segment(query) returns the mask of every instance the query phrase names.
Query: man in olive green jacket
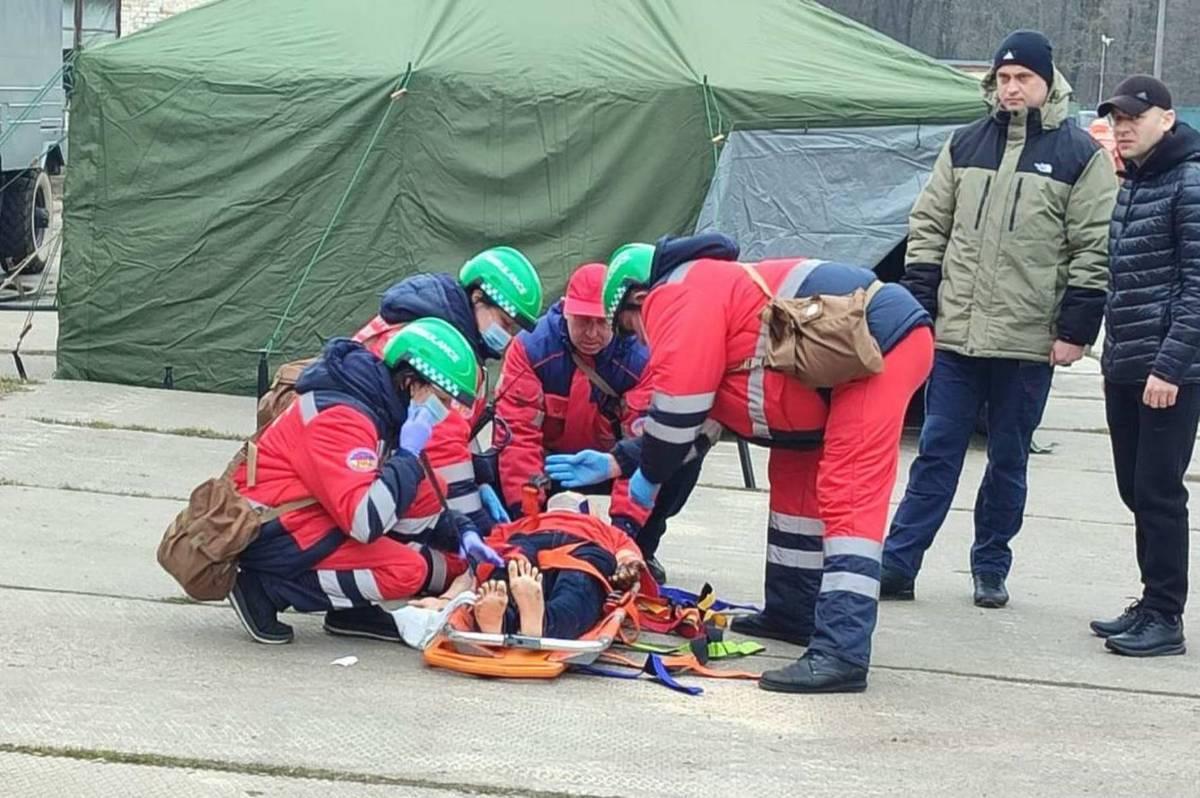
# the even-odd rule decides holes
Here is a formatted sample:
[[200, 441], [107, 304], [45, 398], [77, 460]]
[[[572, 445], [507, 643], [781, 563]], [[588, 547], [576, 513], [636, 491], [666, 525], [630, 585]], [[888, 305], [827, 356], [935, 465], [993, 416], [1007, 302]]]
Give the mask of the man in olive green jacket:
[[884, 553], [881, 597], [911, 599], [922, 557], [947, 515], [979, 411], [986, 405], [989, 431], [988, 467], [977, 496], [971, 565], [977, 606], [1000, 607], [1008, 602], [1005, 580], [1011, 565], [1009, 542], [1021, 526], [1025, 501], [1028, 450], [1048, 397], [1053, 366], [1073, 364], [1098, 334], [1106, 298], [1108, 224], [1118, 187], [1111, 161], [1086, 132], [1068, 121], [1071, 87], [1053, 65], [1050, 43], [1037, 31], [1016, 31], [1003, 42], [982, 85], [992, 110], [989, 116], [956, 131], [937, 158], [931, 178], [912, 210], [904, 283], [935, 318], [936, 358], [926, 393], [926, 417], [906, 493], [892, 523]]

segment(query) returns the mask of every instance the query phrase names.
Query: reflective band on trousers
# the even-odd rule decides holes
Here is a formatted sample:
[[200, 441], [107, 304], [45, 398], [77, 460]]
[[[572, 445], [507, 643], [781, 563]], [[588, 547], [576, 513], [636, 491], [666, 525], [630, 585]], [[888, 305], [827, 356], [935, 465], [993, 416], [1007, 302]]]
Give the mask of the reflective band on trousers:
[[856, 556], [876, 562], [880, 562], [883, 548], [883, 544], [866, 538], [850, 536], [835, 536], [824, 539], [824, 552], [826, 556]]
[[824, 563], [824, 554], [820, 551], [806, 551], [786, 548], [772, 544], [768, 544], [767, 551], [767, 562], [791, 568], [810, 570], [822, 570]]
[[824, 522], [817, 518], [791, 515], [775, 511], [771, 511], [769, 515], [769, 526], [778, 531], [790, 534], [818, 537], [824, 536], [825, 526]]
[[820, 591], [822, 593], [837, 592], [848, 592], [858, 594], [874, 600], [878, 600], [880, 587], [879, 580], [865, 575], [842, 571], [826, 571], [823, 576]]

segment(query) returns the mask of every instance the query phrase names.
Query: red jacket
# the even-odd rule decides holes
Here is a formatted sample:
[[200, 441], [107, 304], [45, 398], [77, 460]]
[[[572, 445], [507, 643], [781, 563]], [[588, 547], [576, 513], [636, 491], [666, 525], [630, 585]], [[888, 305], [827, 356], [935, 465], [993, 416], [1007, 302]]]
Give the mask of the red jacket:
[[[281, 525], [286, 535], [269, 534], [266, 527], [256, 544], [276, 546], [270, 558], [278, 568], [301, 570], [313, 567], [349, 538], [368, 544], [393, 529], [410, 508], [424, 477], [418, 458], [403, 450], [390, 451], [390, 439], [405, 414], [395, 395], [386, 368], [375, 358], [349, 343], [339, 349], [328, 350], [324, 359], [306, 371], [298, 387], [316, 383], [320, 388], [302, 391], [283, 414], [272, 423], [259, 439], [255, 485], [248, 486], [245, 463], [232, 475], [239, 492], [253, 503], [271, 507], [312, 496], [318, 503], [286, 514], [272, 523]], [[339, 390], [327, 376], [335, 368], [356, 378]]]
[[[644, 428], [641, 468], [648, 481], [661, 484], [681, 465], [705, 419], [710, 417], [744, 438], [773, 447], [810, 448], [821, 443], [828, 405], [823, 394], [779, 372], [761, 368], [741, 370], [740, 365], [757, 354], [766, 334], [759, 317], [768, 299], [739, 263], [702, 257], [659, 271], [656, 253], [655, 282], [643, 306], [643, 321], [652, 355], [644, 378], [654, 390], [649, 417]], [[750, 263], [776, 295], [791, 297], [820, 293], [846, 295], [876, 279], [868, 269], [801, 258], [791, 258]], [[914, 326], [929, 325], [929, 317], [905, 289], [892, 283], [878, 293], [868, 309], [868, 324], [885, 353]]]
[[[640, 432], [634, 423], [644, 416], [649, 404], [649, 386], [638, 384], [649, 353], [631, 337], [619, 336], [594, 357], [580, 355], [621, 398], [620, 402], [605, 395], [575, 363], [561, 304], [556, 302], [532, 331], [519, 333], [506, 353], [497, 390], [496, 417], [504, 423], [494, 426], [494, 444], [500, 449], [499, 466], [502, 490], [507, 504], [518, 512], [522, 486], [532, 477], [543, 473], [545, 455], [552, 453], [575, 453], [585, 449], [610, 450], [618, 440], [614, 420], [623, 438], [636, 437]], [[626, 519], [640, 529], [650, 512], [629, 501], [627, 479], [621, 478], [614, 482], [609, 517]]]

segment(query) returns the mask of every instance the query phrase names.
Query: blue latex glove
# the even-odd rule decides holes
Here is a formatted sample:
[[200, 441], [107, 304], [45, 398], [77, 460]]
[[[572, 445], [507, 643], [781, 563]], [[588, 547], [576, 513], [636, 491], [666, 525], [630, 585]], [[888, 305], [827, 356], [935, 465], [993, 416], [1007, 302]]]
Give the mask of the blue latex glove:
[[511, 522], [511, 518], [500, 499], [491, 485], [485, 484], [479, 487], [479, 492], [482, 503], [489, 514], [496, 523], [507, 523]]
[[411, 406], [406, 420], [400, 429], [398, 441], [400, 447], [415, 455], [421, 454], [431, 436], [435, 422], [430, 412], [424, 406]]
[[550, 455], [545, 460], [546, 475], [567, 489], [597, 484], [616, 477], [619, 473], [615, 458], [607, 453], [591, 450], [585, 450], [575, 454], [566, 455], [562, 454]]
[[655, 499], [660, 486], [647, 480], [639, 468], [629, 480], [629, 494], [631, 499], [640, 506], [647, 509], [653, 508]]
[[467, 560], [473, 568], [483, 563], [489, 563], [500, 568], [504, 567], [504, 562], [494, 550], [484, 543], [477, 529], [472, 525], [465, 525], [460, 531], [460, 542], [459, 555]]

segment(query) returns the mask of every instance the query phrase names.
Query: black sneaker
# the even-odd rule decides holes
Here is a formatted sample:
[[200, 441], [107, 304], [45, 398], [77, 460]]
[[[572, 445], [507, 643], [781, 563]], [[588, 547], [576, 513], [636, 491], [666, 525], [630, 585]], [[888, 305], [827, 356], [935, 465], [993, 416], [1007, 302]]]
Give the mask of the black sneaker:
[[263, 644], [278, 645], [291, 643], [295, 637], [292, 627], [279, 621], [276, 614], [281, 608], [274, 604], [265, 591], [258, 577], [251, 572], [239, 570], [235, 584], [229, 596], [229, 602], [245, 629], [255, 641]]
[[880, 588], [880, 600], [893, 600], [910, 601], [915, 599], [915, 578], [909, 577], [896, 570], [885, 567], [881, 571]]
[[779, 640], [803, 647], [808, 647], [811, 636], [786, 629], [774, 622], [763, 613], [757, 613], [752, 615], [734, 617], [730, 624], [730, 630], [747, 636]]
[[764, 672], [759, 679], [759, 687], [767, 691], [797, 693], [839, 693], [862, 692], [867, 688], [867, 669], [850, 664], [826, 653], [809, 651], [793, 663], [783, 668]]
[[986, 608], [1002, 608], [1009, 602], [1009, 596], [1005, 584], [1005, 579], [1000, 573], [986, 572], [974, 575], [974, 604], [979, 607]]
[[647, 570], [657, 583], [660, 585], [666, 584], [667, 574], [665, 569], [659, 561], [653, 555], [645, 557], [644, 561]]
[[1169, 615], [1153, 610], [1141, 609], [1132, 627], [1125, 632], [1108, 637], [1105, 644], [1108, 650], [1121, 655], [1137, 657], [1146, 657], [1184, 654], [1186, 651], [1182, 620], [1179, 615]]
[[324, 630], [331, 635], [357, 637], [392, 642], [401, 642], [401, 636], [391, 613], [376, 605], [331, 611], [326, 613], [324, 621]]
[[1102, 638], [1106, 638], [1126, 632], [1134, 625], [1141, 613], [1140, 600], [1134, 602], [1127, 607], [1120, 616], [1110, 620], [1094, 620], [1090, 623], [1090, 627], [1094, 634]]

